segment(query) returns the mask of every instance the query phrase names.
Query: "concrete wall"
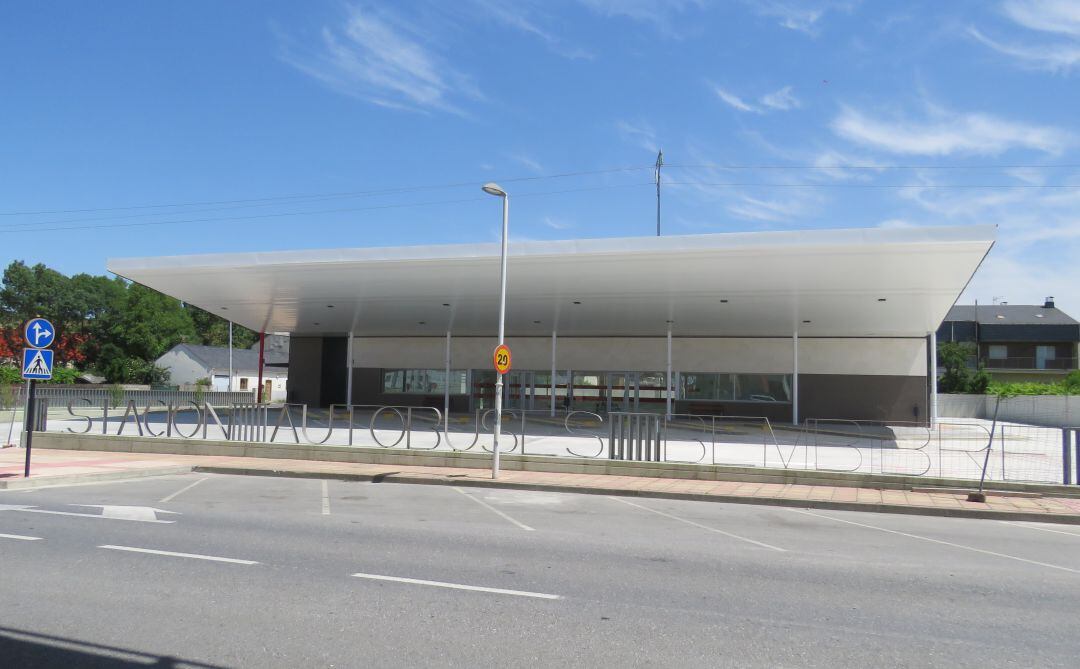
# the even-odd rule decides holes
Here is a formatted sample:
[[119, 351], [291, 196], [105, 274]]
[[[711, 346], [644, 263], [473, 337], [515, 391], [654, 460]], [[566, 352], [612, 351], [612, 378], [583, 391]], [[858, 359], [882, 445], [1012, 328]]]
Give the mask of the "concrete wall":
[[[895, 376], [926, 376], [926, 339], [890, 338], [799, 338], [799, 373]], [[672, 342], [672, 364], [675, 371], [738, 373], [791, 373], [793, 369], [792, 339], [786, 338], [675, 338]], [[559, 369], [627, 371], [664, 371], [667, 363], [667, 338], [593, 338], [568, 337], [556, 339], [556, 364]], [[354, 338], [353, 367], [382, 368], [443, 368], [445, 363], [445, 337]], [[512, 350], [514, 368], [521, 370], [546, 370], [551, 368], [551, 337], [519, 337], [506, 340]], [[457, 369], [490, 369], [494, 338], [470, 338], [451, 339], [452, 366]]]
[[[999, 420], [1026, 424], [1056, 427], [1080, 427], [1080, 395], [1066, 396], [1042, 395], [1044, 396], [1019, 396], [1001, 400], [998, 415]], [[992, 419], [997, 398], [987, 395], [966, 395], [938, 394], [939, 417], [943, 420], [950, 418], [971, 418]]]

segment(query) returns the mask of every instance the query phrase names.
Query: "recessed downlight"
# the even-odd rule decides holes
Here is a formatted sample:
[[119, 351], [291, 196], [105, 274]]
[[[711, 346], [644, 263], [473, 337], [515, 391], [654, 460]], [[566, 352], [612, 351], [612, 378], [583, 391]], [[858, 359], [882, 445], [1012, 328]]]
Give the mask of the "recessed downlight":
[[720, 303], [728, 303], [729, 300], [727, 299], [720, 299]]
[[880, 302], [886, 302], [887, 300], [887, 298], [878, 298], [877, 301]]
[[576, 305], [580, 305], [583, 303], [580, 301], [573, 301], [573, 304]]
[[541, 321], [539, 320], [534, 320], [533, 323], [536, 324], [541, 324]]
[[418, 324], [421, 325], [425, 325], [426, 323], [426, 321], [418, 321]]
[[803, 320], [802, 323], [805, 324], [811, 324], [812, 321], [810, 320]]
[[449, 307], [452, 306], [448, 303], [442, 303], [442, 306], [445, 307]]

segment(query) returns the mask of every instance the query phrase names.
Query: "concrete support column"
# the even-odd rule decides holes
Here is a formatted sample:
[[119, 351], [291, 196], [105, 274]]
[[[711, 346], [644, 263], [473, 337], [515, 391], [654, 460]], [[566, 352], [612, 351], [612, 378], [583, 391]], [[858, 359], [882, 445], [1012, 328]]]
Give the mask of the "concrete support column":
[[797, 425], [799, 422], [799, 394], [798, 341], [798, 335], [797, 330], [793, 332], [793, 366], [792, 385], [791, 389], [792, 395], [792, 422]]
[[446, 334], [445, 353], [445, 370], [444, 393], [444, 432], [448, 430], [450, 407], [450, 384], [451, 362], [451, 332], [448, 330]]
[[937, 342], [936, 331], [929, 333], [929, 344], [930, 349], [929, 353], [930, 367], [928, 371], [928, 376], [930, 393], [929, 416], [929, 424], [932, 429], [936, 425], [938, 418], [938, 401], [937, 396], [938, 388], [937, 369], [938, 365], [937, 360]]
[[557, 335], [555, 330], [553, 330], [551, 344], [551, 368], [550, 391], [550, 415], [554, 418], [556, 411], [556, 396], [557, 386], [556, 375], [557, 371], [556, 360]]
[[349, 331], [346, 349], [346, 355], [347, 359], [346, 364], [346, 404], [352, 407], [353, 365], [353, 353], [354, 339], [353, 332]]
[[672, 367], [672, 330], [669, 323], [666, 340], [666, 371], [665, 375], [666, 393], [666, 417], [670, 419], [672, 412], [672, 398], [673, 390]]

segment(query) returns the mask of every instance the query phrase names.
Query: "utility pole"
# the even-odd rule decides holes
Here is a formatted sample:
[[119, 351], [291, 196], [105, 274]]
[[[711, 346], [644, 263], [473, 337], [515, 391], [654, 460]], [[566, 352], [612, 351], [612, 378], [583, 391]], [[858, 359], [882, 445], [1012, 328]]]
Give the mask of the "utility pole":
[[657, 204], [657, 209], [656, 213], [657, 219], [657, 236], [661, 236], [661, 168], [663, 165], [663, 154], [661, 149], [658, 153], [655, 165], [655, 177]]

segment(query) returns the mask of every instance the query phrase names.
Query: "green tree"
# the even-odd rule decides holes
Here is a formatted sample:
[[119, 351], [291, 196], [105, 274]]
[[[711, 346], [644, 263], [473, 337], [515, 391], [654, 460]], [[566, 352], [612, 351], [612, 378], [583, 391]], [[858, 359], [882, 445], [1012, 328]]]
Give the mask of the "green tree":
[[97, 368], [113, 383], [161, 383], [168, 378], [153, 364], [157, 358], [177, 344], [197, 340], [196, 333], [189, 314], [178, 300], [138, 284], [130, 284], [127, 289], [121, 308], [111, 312], [101, 320], [107, 341], [101, 346], [101, 360]]
[[975, 353], [975, 344], [956, 342], [945, 342], [938, 345], [938, 361], [940, 366], [944, 368], [944, 372], [938, 382], [938, 391], [944, 393], [960, 393], [969, 392], [971, 385], [972, 376], [967, 363]]
[[[184, 305], [191, 317], [197, 337], [197, 343], [210, 346], [228, 346], [228, 340], [229, 324], [227, 320], [193, 305]], [[258, 338], [257, 333], [242, 326], [234, 325], [233, 330], [233, 344], [235, 348], [248, 348], [256, 342]]]

